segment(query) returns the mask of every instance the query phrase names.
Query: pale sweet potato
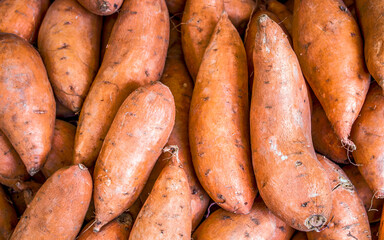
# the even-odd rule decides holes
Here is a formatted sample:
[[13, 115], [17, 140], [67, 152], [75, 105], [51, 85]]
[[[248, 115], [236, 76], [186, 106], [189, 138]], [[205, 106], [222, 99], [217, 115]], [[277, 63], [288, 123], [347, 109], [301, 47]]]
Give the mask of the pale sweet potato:
[[11, 235], [13, 230], [15, 227], [18, 221], [15, 209], [13, 208], [12, 203], [8, 198], [8, 197], [3, 189], [1, 185], [0, 186], [0, 240], [8, 240]]
[[106, 16], [106, 15], [110, 15], [118, 11], [121, 6], [122, 5], [124, 0], [78, 0], [79, 3], [85, 8], [89, 11], [97, 15]]

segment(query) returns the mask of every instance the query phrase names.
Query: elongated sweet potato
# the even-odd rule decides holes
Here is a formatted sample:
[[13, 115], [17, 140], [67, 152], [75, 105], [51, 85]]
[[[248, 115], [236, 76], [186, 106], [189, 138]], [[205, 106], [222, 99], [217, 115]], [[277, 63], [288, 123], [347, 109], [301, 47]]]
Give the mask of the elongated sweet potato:
[[266, 3], [267, 10], [275, 14], [281, 21], [287, 30], [290, 35], [292, 34], [292, 25], [293, 17], [292, 13], [288, 8], [288, 7], [276, 0], [267, 0], [267, 5]]
[[40, 28], [38, 38], [38, 48], [47, 69], [48, 75], [57, 99], [66, 107], [74, 112], [79, 112], [93, 80], [97, 72], [99, 64], [100, 38], [102, 23], [102, 18], [89, 12], [84, 8], [75, 0], [56, 0], [49, 8]]
[[164, 150], [171, 152], [172, 155], [167, 166], [164, 167], [155, 183], [151, 192], [144, 204], [135, 222], [130, 235], [129, 240], [153, 239], [181, 239], [190, 240], [192, 228], [191, 201], [190, 187], [188, 182], [188, 178], [178, 157], [178, 146], [167, 146]]
[[236, 214], [220, 209], [211, 214], [199, 227], [193, 234], [193, 240], [214, 240], [218, 239], [222, 240], [243, 239], [257, 239], [280, 240], [289, 240], [294, 232], [294, 229], [275, 216], [265, 205], [260, 196], [255, 202], [249, 214], [245, 215]]
[[187, 0], [183, 15], [181, 28], [182, 40], [182, 46], [187, 67], [194, 81], [196, 79], [203, 56], [213, 31], [224, 9], [224, 0]]
[[78, 0], [79, 3], [89, 11], [95, 14], [103, 16], [110, 15], [118, 11], [121, 6], [122, 5], [124, 0]]
[[109, 41], [109, 45], [98, 73], [86, 98], [81, 113], [75, 139], [75, 144], [74, 163], [82, 163], [88, 166], [93, 165], [98, 155], [105, 137], [112, 122], [120, 106], [130, 93], [138, 87], [160, 79], [165, 62], [167, 51], [169, 35], [169, 18], [166, 6], [164, 0], [153, 0], [147, 1], [133, 0], [125, 1], [114, 26]]
[[77, 240], [124, 240], [128, 239], [133, 223], [132, 216], [128, 213], [124, 213], [103, 227], [100, 232], [94, 232], [92, 226], [93, 222], [88, 223], [84, 228], [84, 229], [78, 236]]
[[186, 2], [186, 0], [166, 0], [167, 7], [169, 12], [172, 14], [182, 13], [184, 9]]
[[114, 25], [117, 19], [118, 15], [118, 13], [115, 13], [113, 14], [103, 18], [103, 22], [101, 43], [100, 56], [100, 57], [101, 62], [103, 58], [106, 50], [108, 47], [108, 42]]
[[118, 216], [133, 204], [140, 194], [156, 161], [160, 155], [164, 146], [167, 142], [174, 125], [175, 117], [175, 104], [172, 94], [168, 88], [158, 81], [137, 89], [123, 102], [109, 130], [98, 158], [96, 162], [94, 173], [95, 188], [94, 189], [94, 198], [96, 213], [96, 221], [94, 231], [99, 231], [101, 227]]
[[353, 153], [354, 158], [359, 167], [360, 172], [371, 189], [374, 193], [376, 198], [384, 198], [384, 170], [383, 166], [384, 162], [384, 127], [383, 123], [384, 105], [384, 96], [381, 89], [377, 84], [373, 83], [369, 91], [363, 107], [358, 118], [353, 127], [351, 135], [351, 139], [355, 142], [357, 149]]
[[[187, 175], [190, 188], [191, 198], [192, 224], [193, 229], [199, 224], [209, 203], [209, 198], [197, 179], [193, 165], [190, 150], [188, 135], [189, 108], [193, 90], [193, 82], [190, 77], [186, 66], [185, 65], [181, 46], [180, 35], [177, 28], [171, 30], [170, 43], [165, 67], [161, 80], [162, 83], [169, 87], [175, 99], [176, 114], [174, 127], [168, 141], [167, 145], [178, 145], [179, 159]], [[157, 161], [140, 196], [144, 203], [161, 171], [167, 165], [171, 155], [169, 152], [164, 152]]]
[[359, 197], [353, 185], [341, 168], [323, 156], [317, 155], [318, 159], [326, 171], [331, 182], [332, 190], [333, 207], [332, 212], [332, 218], [325, 228], [318, 232], [313, 231], [308, 233], [307, 234], [309, 240], [324, 240], [335, 239], [339, 240], [356, 239], [360, 240], [367, 239], [371, 239], [370, 227], [367, 215], [363, 203]]
[[24, 163], [29, 174], [33, 175], [38, 172], [44, 163], [51, 148], [51, 142], [53, 135], [55, 116], [55, 102], [52, 89], [49, 83], [44, 65], [37, 51], [27, 42], [16, 35], [4, 33], [0, 33], [0, 61], [3, 67], [0, 70], [0, 127], [3, 132], [8, 138]]
[[286, 35], [276, 22], [270, 19], [267, 15], [263, 14], [257, 18], [258, 25], [253, 56], [254, 68], [254, 79], [250, 117], [252, 154], [253, 164], [257, 183], [261, 196], [270, 210], [289, 225], [301, 231], [319, 230], [330, 220], [332, 204], [330, 183], [325, 171], [317, 160], [311, 141], [310, 112], [308, 93], [300, 68], [299, 63]]
[[15, 209], [13, 207], [11, 204], [12, 203], [8, 198], [1, 185], [0, 186], [0, 240], [8, 240], [12, 232], [18, 221]]
[[348, 138], [350, 134], [352, 126], [360, 111], [369, 87], [370, 79], [364, 61], [362, 40], [358, 26], [354, 18], [341, 0], [296, 0], [295, 5], [293, 27], [292, 33], [294, 48], [300, 62], [301, 67], [305, 77], [321, 104], [336, 134], [343, 145], [351, 151], [355, 150], [356, 146]]
[[252, 14], [257, 4], [254, 0], [224, 0], [224, 8], [225, 10], [228, 14], [229, 18], [233, 24], [238, 30], [241, 36], [243, 34], [246, 29], [247, 25]]
[[16, 227], [12, 235], [11, 240], [34, 239], [55, 239], [59, 240], [70, 239], [75, 239], [79, 231], [85, 216], [92, 194], [92, 179], [86, 167], [82, 164], [63, 168], [54, 173], [41, 187], [24, 213]]
[[292, 240], [306, 240], [308, 239], [306, 234], [307, 233], [303, 232], [298, 231], [298, 233], [297, 231], [291, 239]]
[[190, 108], [189, 131], [190, 144], [193, 162], [198, 179], [210, 197], [220, 206], [228, 211], [243, 214], [249, 213], [257, 191], [252, 170], [249, 141], [249, 106], [246, 56], [243, 44], [237, 31], [229, 19], [227, 13], [224, 12], [215, 28], [201, 64], [194, 89]]
[[73, 125], [67, 122], [57, 119], [55, 123], [55, 127], [51, 150], [43, 167], [41, 170], [46, 178], [50, 177], [53, 173], [65, 166], [70, 166], [72, 162], [73, 156], [73, 150], [74, 140], [76, 129]]

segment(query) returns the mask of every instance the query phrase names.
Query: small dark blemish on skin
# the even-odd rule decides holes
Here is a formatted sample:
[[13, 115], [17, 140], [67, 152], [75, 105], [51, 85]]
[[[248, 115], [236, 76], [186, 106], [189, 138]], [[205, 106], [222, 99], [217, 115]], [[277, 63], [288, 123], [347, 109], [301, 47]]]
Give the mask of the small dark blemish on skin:
[[243, 165], [244, 164], [239, 164], [240, 168], [244, 171], [245, 169]]
[[285, 226], [279, 226], [281, 227], [277, 227], [283, 232], [285, 232], [286, 231], [284, 227]]
[[247, 238], [251, 237], [250, 236], [248, 232], [245, 232], [245, 237]]
[[295, 164], [297, 166], [301, 166], [302, 164], [302, 162], [300, 161], [296, 161]]
[[61, 57], [60, 60], [64, 60], [68, 58], [64, 56], [65, 57]]
[[273, 107], [271, 106], [265, 106], [265, 108], [270, 109]]
[[343, 6], [339, 6], [339, 9], [344, 12], [348, 12], [347, 8]]
[[69, 72], [67, 71], [64, 73], [67, 75], [69, 75]]
[[226, 215], [225, 214], [222, 218], [222, 220], [232, 219], [231, 218], [231, 217]]
[[251, 216], [251, 221], [255, 223], [255, 225], [259, 225], [261, 223], [257, 220], [259, 219], [253, 218]]
[[119, 5], [115, 4], [113, 5], [116, 10], [118, 7], [118, 6]]
[[269, 81], [264, 81], [264, 84], [269, 84], [271, 82]]
[[306, 207], [308, 205], [309, 201], [303, 203], [302, 202], [301, 207]]
[[63, 25], [70, 25], [72, 23], [68, 21], [66, 21], [66, 23], [65, 21]]
[[146, 77], [149, 77], [150, 75], [148, 71], [149, 70], [145, 70], [145, 73]]
[[202, 99], [205, 101], [209, 100], [209, 97], [206, 97]]
[[62, 46], [57, 49], [58, 50], [65, 49], [69, 47], [70, 46], [66, 43], [65, 42]]
[[351, 37], [355, 37], [356, 35], [356, 34], [352, 32], [350, 33]]
[[206, 176], [208, 176], [211, 171], [210, 169], [207, 169], [205, 173], [203, 174]]

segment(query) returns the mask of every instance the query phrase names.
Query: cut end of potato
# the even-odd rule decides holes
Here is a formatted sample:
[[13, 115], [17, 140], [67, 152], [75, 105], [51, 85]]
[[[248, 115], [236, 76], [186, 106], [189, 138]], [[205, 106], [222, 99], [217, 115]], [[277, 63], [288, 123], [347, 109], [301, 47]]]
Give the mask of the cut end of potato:
[[306, 220], [304, 224], [308, 229], [309, 230], [314, 230], [318, 232], [320, 231], [323, 226], [324, 226], [327, 221], [327, 219], [322, 215], [313, 215], [306, 219]]

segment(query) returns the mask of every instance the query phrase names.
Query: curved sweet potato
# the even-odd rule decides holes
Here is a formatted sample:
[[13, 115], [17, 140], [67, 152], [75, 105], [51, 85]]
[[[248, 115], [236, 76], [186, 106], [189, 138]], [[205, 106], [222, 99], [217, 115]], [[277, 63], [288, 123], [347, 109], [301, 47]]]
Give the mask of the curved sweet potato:
[[369, 75], [365, 66], [363, 52], [363, 44], [359, 28], [354, 18], [341, 0], [297, 0], [295, 5], [293, 27], [292, 33], [294, 48], [299, 60], [305, 77], [321, 104], [336, 134], [341, 141], [341, 143], [352, 151], [357, 147], [348, 139], [352, 126], [360, 111], [369, 87], [370, 80]]
[[276, 0], [267, 0], [267, 5], [266, 3], [267, 10], [275, 14], [281, 21], [287, 30], [290, 35], [292, 34], [292, 25], [293, 17], [292, 13], [288, 8], [287, 6], [283, 4]]
[[11, 203], [3, 189], [1, 185], [0, 186], [0, 240], [8, 240], [13, 230], [17, 224], [18, 220], [17, 217], [16, 212]]
[[332, 212], [332, 218], [325, 228], [318, 232], [308, 232], [307, 235], [309, 240], [324, 240], [335, 239], [339, 240], [356, 239], [360, 240], [367, 239], [371, 239], [370, 227], [367, 215], [363, 204], [356, 191], [354, 186], [340, 167], [323, 156], [319, 155], [316, 156], [326, 171], [331, 182], [332, 190], [333, 207]]
[[291, 239], [292, 240], [306, 240], [308, 239], [306, 234], [307, 233], [303, 232], [298, 231], [298, 233], [297, 231]]
[[50, 177], [53, 173], [65, 166], [70, 166], [72, 162], [73, 154], [74, 136], [75, 138], [76, 127], [69, 123], [61, 120], [57, 119], [55, 123], [55, 127], [51, 150], [44, 165], [41, 170], [46, 178]]
[[168, 146], [163, 150], [168, 151], [172, 154], [170, 159], [168, 165], [164, 167], [155, 183], [151, 192], [144, 204], [135, 222], [130, 235], [129, 240], [153, 239], [181, 239], [190, 240], [192, 228], [191, 201], [190, 187], [188, 182], [188, 178], [178, 157], [178, 146]]
[[27, 42], [16, 35], [4, 33], [0, 33], [0, 61], [3, 67], [0, 70], [0, 128], [10, 141], [25, 165], [29, 174], [33, 175], [38, 172], [44, 163], [51, 148], [51, 142], [53, 135], [55, 116], [55, 101], [45, 68], [38, 52]]
[[251, 162], [251, 156], [249, 142], [249, 106], [246, 57], [245, 50], [241, 38], [229, 19], [227, 13], [224, 12], [215, 28], [201, 64], [194, 89], [190, 108], [189, 131], [189, 137], [193, 163], [198, 179], [210, 197], [221, 207], [228, 211], [243, 214], [249, 213], [257, 192]]
[[136, 89], [124, 102], [120, 108], [109, 130], [98, 158], [96, 162], [94, 173], [95, 188], [94, 189], [94, 198], [96, 213], [96, 221], [94, 231], [99, 231], [101, 227], [118, 216], [133, 204], [140, 194], [149, 176], [152, 169], [161, 153], [162, 149], [167, 142], [174, 125], [175, 117], [175, 104], [172, 94], [168, 88], [158, 81], [153, 83]]
[[38, 40], [38, 48], [47, 69], [48, 75], [57, 99], [66, 107], [74, 112], [79, 112], [99, 66], [100, 37], [101, 33], [102, 18], [89, 12], [84, 8], [75, 0], [56, 0], [50, 7], [45, 16], [39, 31]]
[[205, 50], [209, 43], [213, 31], [224, 9], [224, 0], [187, 0], [183, 15], [181, 28], [182, 40], [182, 45], [185, 61], [192, 78], [195, 82]]
[[251, 16], [257, 4], [254, 0], [224, 0], [224, 8], [225, 10], [228, 14], [229, 18], [233, 24], [237, 29], [238, 30], [240, 35], [242, 35], [246, 29], [248, 23]]
[[260, 196], [255, 202], [249, 214], [245, 215], [236, 214], [220, 209], [211, 214], [198, 228], [193, 235], [194, 240], [227, 240], [238, 239], [236, 240], [244, 239], [244, 240], [248, 239], [283, 240], [289, 240], [294, 232], [294, 229], [290, 227], [285, 223], [274, 215], [265, 205]]
[[74, 158], [74, 163], [82, 163], [88, 166], [92, 166], [98, 155], [103, 143], [104, 139], [119, 108], [123, 102], [132, 91], [141, 86], [160, 79], [165, 62], [167, 51], [169, 35], [169, 18], [166, 6], [164, 0], [152, 0], [148, 1], [134, 0], [125, 1], [114, 26], [109, 41], [109, 45], [98, 73], [84, 102], [80, 117], [75, 139]]
[[169, 11], [171, 14], [175, 14], [183, 12], [185, 5], [187, 0], [166, 0], [167, 7]]
[[254, 68], [254, 79], [251, 108], [251, 139], [253, 164], [257, 183], [261, 196], [270, 210], [288, 224], [301, 231], [309, 231], [321, 229], [331, 217], [332, 204], [330, 183], [325, 171], [317, 160], [312, 144], [311, 134], [310, 109], [307, 90], [296, 55], [290, 45], [287, 36], [279, 26], [265, 14], [257, 18], [258, 25], [253, 56]]
[[105, 52], [108, 47], [108, 42], [114, 25], [117, 19], [118, 15], [118, 13], [115, 13], [113, 14], [103, 18], [103, 24], [101, 38], [101, 43], [100, 58], [101, 62], [104, 57]]
[[84, 219], [92, 194], [92, 179], [87, 169], [84, 165], [73, 165], [73, 166], [60, 169], [51, 176], [41, 187], [24, 213], [16, 227], [12, 235], [11, 240], [34, 239], [39, 239], [43, 240], [47, 239], [75, 239], [79, 231]]
[[124, 0], [77, 0], [81, 5], [89, 11], [97, 15], [106, 16], [106, 15], [110, 15], [118, 11], [121, 6], [122, 5]]

